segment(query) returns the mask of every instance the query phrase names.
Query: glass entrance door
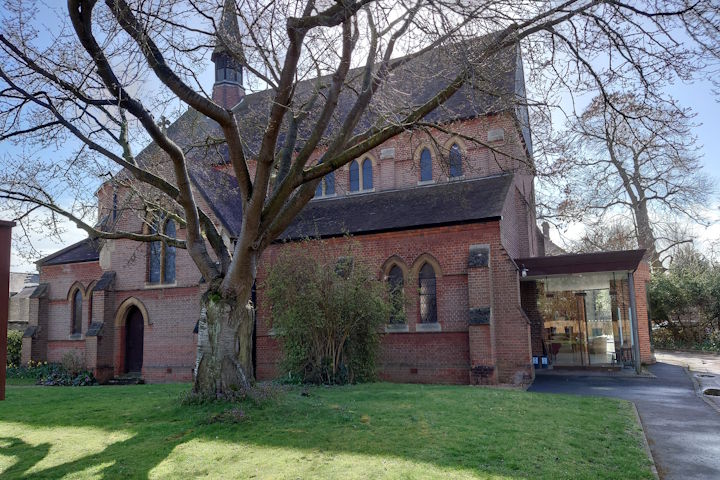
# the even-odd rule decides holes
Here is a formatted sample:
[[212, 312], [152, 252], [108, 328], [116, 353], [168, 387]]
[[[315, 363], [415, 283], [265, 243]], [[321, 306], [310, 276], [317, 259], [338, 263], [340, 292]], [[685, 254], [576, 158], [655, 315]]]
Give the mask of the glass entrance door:
[[609, 289], [591, 289], [582, 291], [563, 291], [546, 294], [540, 303], [544, 319], [545, 346], [551, 364], [558, 366], [602, 366], [611, 365], [616, 362], [616, 347], [614, 331], [616, 327], [613, 322], [612, 303]]
[[584, 301], [584, 295], [569, 291], [563, 291], [547, 294], [541, 303], [541, 308], [544, 314], [545, 344], [550, 363], [557, 366], [583, 366], [588, 365], [588, 356]]
[[589, 365], [601, 366], [604, 365], [612, 365], [616, 358], [613, 320], [611, 298], [609, 289], [597, 289], [585, 291], [585, 306], [588, 352]]

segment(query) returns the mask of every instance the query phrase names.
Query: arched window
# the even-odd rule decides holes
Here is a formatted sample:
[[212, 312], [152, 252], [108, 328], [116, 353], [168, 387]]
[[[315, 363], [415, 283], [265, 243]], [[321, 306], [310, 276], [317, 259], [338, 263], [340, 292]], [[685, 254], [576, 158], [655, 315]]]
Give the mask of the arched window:
[[353, 160], [350, 165], [349, 170], [349, 184], [351, 192], [356, 192], [360, 190], [360, 179], [358, 162], [355, 160]]
[[406, 322], [404, 307], [404, 282], [403, 273], [400, 267], [395, 264], [388, 273], [387, 279], [388, 285], [391, 309], [390, 320], [390, 324], [398, 324]]
[[72, 327], [71, 334], [80, 334], [82, 327], [82, 293], [78, 288], [73, 295], [72, 300]]
[[450, 147], [449, 158], [449, 177], [454, 178], [460, 177], [463, 175], [462, 160], [462, 154], [459, 146], [456, 142]]
[[[166, 283], [171, 283], [175, 282], [175, 273], [176, 247], [174, 246], [165, 244], [164, 249], [163, 282]], [[175, 222], [170, 218], [165, 225], [165, 235], [172, 238], [176, 238], [176, 231]]]
[[335, 178], [334, 171], [327, 174], [316, 187], [315, 197], [319, 197], [330, 196], [335, 195]]
[[[148, 275], [148, 283], [160, 283], [161, 277], [161, 268], [162, 262], [161, 258], [162, 252], [162, 242], [158, 241], [154, 241], [149, 244]], [[150, 234], [157, 234], [159, 231], [159, 219], [156, 217], [150, 227]]]
[[432, 157], [429, 148], [424, 148], [420, 155], [420, 181], [425, 182], [432, 180]]
[[334, 195], [335, 193], [335, 176], [334, 172], [329, 172], [325, 177], [323, 181], [325, 188], [324, 194], [327, 196]]
[[373, 189], [373, 167], [371, 158], [367, 158], [363, 161], [362, 168], [362, 190], [369, 190]]
[[425, 263], [420, 270], [419, 275], [420, 318], [422, 323], [433, 323], [437, 322], [436, 278], [435, 271], [429, 263]]
[[373, 190], [373, 169], [372, 160], [369, 158], [365, 158], [360, 165], [356, 159], [352, 161], [349, 168], [349, 182], [350, 192], [356, 192], [369, 190]]
[[[175, 282], [176, 260], [176, 247], [169, 245], [162, 241], [154, 241], [150, 243], [148, 250], [148, 270], [147, 281], [151, 284], [158, 284], [163, 283], [170, 284]], [[176, 238], [176, 224], [171, 218], [164, 222], [163, 221], [164, 214], [154, 220], [149, 229], [149, 234], [155, 234], [159, 232], [171, 238]]]

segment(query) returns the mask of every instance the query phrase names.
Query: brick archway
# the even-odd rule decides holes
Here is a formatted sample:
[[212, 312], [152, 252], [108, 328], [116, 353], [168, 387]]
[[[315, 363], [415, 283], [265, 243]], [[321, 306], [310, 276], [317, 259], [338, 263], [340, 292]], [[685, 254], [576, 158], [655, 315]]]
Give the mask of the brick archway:
[[116, 311], [114, 322], [115, 327], [123, 326], [125, 322], [127, 314], [131, 307], [137, 307], [143, 315], [144, 323], [147, 326], [152, 324], [147, 310], [143, 303], [138, 299], [134, 297], [129, 297], [122, 302]]

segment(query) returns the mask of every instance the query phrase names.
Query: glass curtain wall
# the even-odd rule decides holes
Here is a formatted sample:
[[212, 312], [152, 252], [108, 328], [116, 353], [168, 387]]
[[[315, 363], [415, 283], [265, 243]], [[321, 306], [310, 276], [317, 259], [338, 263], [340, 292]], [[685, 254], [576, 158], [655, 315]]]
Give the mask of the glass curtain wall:
[[551, 364], [558, 366], [610, 366], [632, 363], [632, 341], [629, 294], [627, 279], [627, 273], [604, 272], [578, 275], [559, 276], [534, 279], [538, 286], [538, 308], [543, 320], [543, 346]]

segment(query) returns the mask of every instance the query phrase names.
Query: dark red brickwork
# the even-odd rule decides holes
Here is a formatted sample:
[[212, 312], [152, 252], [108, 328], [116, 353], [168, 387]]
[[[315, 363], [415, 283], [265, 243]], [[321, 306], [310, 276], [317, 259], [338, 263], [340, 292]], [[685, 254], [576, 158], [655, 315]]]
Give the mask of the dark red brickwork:
[[[349, 241], [353, 244], [354, 256], [377, 269], [379, 274], [396, 262], [405, 272], [405, 291], [408, 332], [387, 333], [383, 338], [379, 365], [381, 378], [392, 381], [434, 383], [467, 383], [472, 382], [471, 369], [478, 366], [491, 368], [491, 373], [482, 383], [522, 381], [530, 371], [529, 328], [520, 310], [519, 291], [516, 268], [500, 243], [500, 223], [495, 221], [480, 224], [444, 227], [359, 236], [352, 239], [338, 238], [325, 241], [323, 249], [331, 255], [346, 254]], [[258, 288], [257, 374], [261, 380], [278, 375], [281, 350], [271, 333], [271, 320], [264, 290]], [[439, 331], [421, 331], [419, 326], [418, 271], [428, 261], [437, 271], [437, 299]], [[476, 244], [489, 245], [491, 257], [488, 267], [468, 268], [469, 247]], [[492, 310], [490, 325], [468, 327], [470, 298], [475, 306], [489, 306]], [[293, 247], [276, 245], [267, 252], [258, 275], [258, 285], [262, 285], [268, 264], [272, 262], [280, 249]], [[492, 346], [501, 343], [507, 352], [494, 353]], [[474, 288], [468, 289], [469, 280]]]
[[648, 364], [654, 363], [655, 359], [652, 351], [650, 339], [650, 328], [648, 318], [647, 293], [647, 285], [650, 280], [650, 274], [649, 265], [643, 260], [634, 274], [635, 290], [638, 325], [638, 331], [640, 350], [640, 357], [642, 362]]
[[[457, 142], [463, 155], [463, 176], [467, 179], [514, 172], [514, 181], [503, 203], [502, 219], [484, 223], [429, 228], [327, 240], [330, 253], [343, 254], [349, 242], [355, 244], [355, 256], [371, 265], [382, 279], [395, 261], [405, 273], [405, 295], [407, 299], [407, 331], [384, 335], [379, 362], [380, 378], [392, 381], [431, 383], [519, 383], [532, 379], [531, 356], [537, 345], [531, 345], [531, 319], [522, 312], [517, 267], [511, 259], [543, 253], [536, 223], [531, 165], [513, 159], [528, 158], [512, 114], [504, 113], [463, 121], [451, 126], [460, 134], [485, 141], [489, 129], [504, 128], [505, 140], [489, 148], [440, 132], [407, 132], [387, 141], [367, 154], [373, 163], [374, 191], [413, 187], [419, 183], [419, 151], [428, 146], [433, 156], [433, 183], [447, 182], [447, 150]], [[41, 282], [50, 284], [47, 297], [40, 300], [37, 317], [39, 328], [36, 338], [23, 340], [23, 359], [59, 361], [67, 351], [75, 351], [102, 381], [125, 372], [125, 326], [130, 310], [137, 307], [145, 318], [142, 375], [149, 382], [190, 381], [195, 360], [196, 335], [192, 333], [199, 316], [199, 300], [206, 287], [186, 251], [177, 249], [176, 280], [171, 284], [150, 285], [147, 280], [148, 245], [126, 240], [104, 241], [98, 261], [41, 267]], [[264, 253], [258, 275], [257, 376], [261, 379], [274, 378], [282, 373], [279, 362], [283, 352], [277, 338], [272, 335], [269, 305], [262, 287], [268, 267], [281, 249], [294, 246], [277, 244]], [[436, 269], [437, 285], [438, 328], [430, 332], [419, 327], [418, 271], [426, 261]], [[133, 203], [121, 188], [117, 193], [116, 227], [122, 231], [144, 231], [142, 206]], [[68, 296], [77, 288], [83, 293], [83, 325], [81, 335], [71, 335], [71, 308]], [[99, 216], [113, 218], [113, 188], [107, 184], [98, 191]], [[489, 249], [488, 265], [468, 267], [470, 245], [486, 245]], [[335, 173], [337, 195], [348, 194], [348, 165]], [[469, 325], [469, 309], [490, 309], [487, 323]], [[104, 272], [115, 272], [115, 279], [107, 289], [93, 293], [92, 287]], [[216, 90], [230, 105], [243, 92]], [[640, 269], [636, 275], [637, 289], [644, 289], [648, 271]], [[638, 293], [638, 316], [646, 319], [645, 295]], [[103, 324], [98, 336], [86, 336], [90, 323]], [[642, 348], [644, 360], [650, 356], [649, 344]], [[197, 195], [198, 204], [206, 210], [204, 197]], [[641, 333], [641, 341], [646, 343], [649, 335]]]

